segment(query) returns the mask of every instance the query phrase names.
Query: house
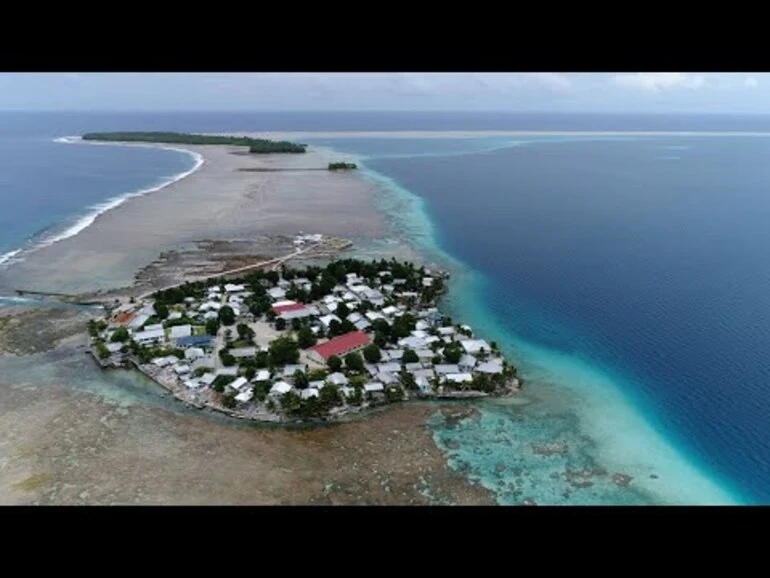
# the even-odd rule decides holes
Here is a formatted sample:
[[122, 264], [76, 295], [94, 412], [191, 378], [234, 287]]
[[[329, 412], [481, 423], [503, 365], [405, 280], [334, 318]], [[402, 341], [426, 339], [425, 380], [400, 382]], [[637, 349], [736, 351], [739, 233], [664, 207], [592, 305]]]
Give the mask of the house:
[[323, 388], [326, 384], [326, 382], [322, 380], [316, 380], [318, 381], [313, 381], [309, 382], [309, 387], [312, 388], [318, 389]]
[[242, 292], [246, 289], [243, 285], [237, 284], [226, 284], [225, 287], [225, 291], [229, 293], [237, 293]]
[[429, 337], [428, 333], [423, 330], [414, 330], [410, 332], [412, 336], [425, 340], [427, 343], [427, 338]]
[[270, 393], [274, 395], [282, 396], [292, 390], [292, 386], [284, 381], [279, 381], [274, 384], [271, 388]]
[[174, 356], [168, 356], [166, 357], [162, 357], [151, 360], [152, 364], [158, 367], [165, 367], [177, 363], [178, 358]]
[[194, 361], [192, 365], [193, 371], [202, 367], [204, 367], [207, 369], [213, 369], [215, 365], [214, 358], [209, 355], [204, 356], [206, 357], [200, 357]]
[[232, 366], [230, 367], [224, 367], [217, 370], [216, 373], [217, 376], [223, 375], [236, 377], [238, 374], [238, 366]]
[[393, 316], [399, 313], [400, 309], [397, 307], [391, 305], [383, 308], [382, 311], [383, 314], [389, 316]]
[[242, 347], [240, 348], [232, 348], [229, 352], [234, 358], [239, 359], [248, 358], [256, 356], [257, 351], [256, 347]]
[[291, 364], [293, 365], [285, 365], [282, 375], [285, 378], [289, 378], [293, 377], [295, 372], [298, 371], [305, 373], [307, 372], [307, 365]]
[[128, 328], [133, 329], [139, 329], [148, 321], [151, 316], [147, 314], [137, 314], [128, 324]]
[[419, 369], [412, 373], [415, 378], [416, 379], [421, 377], [427, 380], [433, 379], [435, 376], [434, 369]]
[[468, 340], [461, 340], [460, 344], [466, 353], [471, 354], [475, 354], [479, 353], [482, 349], [487, 352], [491, 352], [491, 347], [485, 340], [479, 339], [475, 340], [472, 339]]
[[123, 343], [117, 342], [115, 343], [108, 343], [107, 342], [106, 347], [110, 354], [114, 354], [120, 352], [124, 345]]
[[133, 339], [140, 345], [147, 345], [160, 342], [165, 340], [165, 332], [162, 328], [157, 330], [149, 331], [142, 331], [134, 334]]
[[291, 286], [291, 284], [288, 280], [282, 279], [280, 279], [277, 284], [278, 287], [285, 289]]
[[280, 300], [285, 298], [286, 292], [285, 290], [279, 287], [275, 287], [268, 290], [267, 292], [269, 296], [275, 300]]
[[194, 336], [189, 336], [176, 339], [176, 345], [183, 348], [188, 347], [197, 347], [208, 348], [212, 347], [213, 337], [208, 335]]
[[286, 312], [305, 309], [306, 305], [302, 303], [290, 302], [279, 302], [283, 304], [276, 303], [272, 305], [272, 310], [276, 315], [280, 315]]
[[415, 325], [415, 329], [423, 332], [429, 329], [431, 326], [430, 324], [422, 320], [418, 320]]
[[[405, 348], [409, 348], [414, 350], [419, 354], [419, 350], [426, 349], [426, 344], [424, 339], [414, 336], [408, 336], [410, 337], [403, 338], [398, 341], [399, 347]], [[433, 355], [432, 351], [430, 357]]]
[[434, 284], [434, 279], [430, 277], [425, 277], [422, 279], [422, 283], [423, 287], [430, 287]]
[[444, 336], [451, 336], [456, 334], [456, 331], [454, 327], [448, 326], [450, 327], [442, 327], [438, 328], [438, 331], [439, 335]]
[[435, 336], [429, 336], [424, 339], [426, 345], [429, 345], [436, 342], [442, 341], [441, 337]]
[[422, 369], [422, 364], [418, 362], [414, 362], [416, 363], [407, 363], [405, 366], [406, 370], [410, 372], [414, 372]]
[[170, 328], [170, 339], [176, 339], [186, 337], [190, 337], [192, 334], [192, 325], [181, 325], [179, 326], [174, 326]]
[[242, 377], [238, 377], [238, 378], [229, 384], [229, 386], [233, 388], [233, 389], [240, 390], [245, 386], [248, 384], [248, 380], [246, 378]]
[[309, 356], [320, 363], [324, 363], [332, 356], [342, 356], [360, 349], [367, 345], [371, 342], [369, 335], [360, 331], [353, 331], [334, 338], [322, 344], [316, 345], [308, 350]]
[[178, 320], [182, 318], [183, 316], [182, 312], [176, 311], [169, 313], [169, 315], [167, 319], [170, 321]]
[[377, 365], [378, 373], [387, 372], [398, 373], [401, 368], [400, 364], [396, 363], [381, 363]]
[[430, 382], [424, 377], [420, 376], [415, 378], [415, 383], [418, 387], [422, 393], [430, 393], [432, 389]]
[[501, 374], [503, 371], [503, 367], [502, 363], [499, 359], [495, 359], [484, 363], [479, 364], [476, 370], [481, 373], [494, 374]]
[[156, 324], [146, 325], [144, 328], [145, 331], [155, 331], [153, 330], [163, 329], [163, 323], [160, 323]]
[[202, 385], [207, 386], [211, 386], [216, 378], [217, 376], [213, 373], [207, 373], [205, 374], [199, 378], [199, 381]]
[[204, 314], [203, 318], [206, 320], [213, 319], [217, 319], [219, 314], [215, 311], [209, 311]]
[[369, 393], [382, 392], [384, 389], [384, 385], [379, 382], [371, 382], [364, 385], [364, 392]]
[[439, 364], [434, 367], [435, 372], [440, 375], [461, 373], [457, 364]]
[[343, 386], [339, 388], [340, 393], [346, 397], [350, 397], [354, 392], [354, 388], [347, 386]]
[[301, 399], [308, 399], [312, 397], [319, 397], [319, 390], [314, 388], [308, 388], [300, 391], [300, 395]]
[[341, 319], [336, 315], [332, 314], [321, 317], [320, 317], [319, 321], [323, 324], [326, 329], [328, 329], [332, 321], [336, 321], [341, 324]]
[[477, 363], [477, 359], [473, 356], [468, 354], [464, 354], [461, 358], [458, 363], [459, 368], [463, 371], [469, 371], [473, 369]]
[[362, 314], [358, 312], [352, 312], [347, 316], [347, 320], [354, 324], [364, 318]]
[[209, 288], [209, 293], [217, 293], [215, 294], [221, 293], [221, 289], [220, 286], [216, 286], [216, 285]]
[[371, 322], [373, 322], [379, 319], [384, 319], [382, 320], [388, 321], [386, 317], [380, 313], [374, 311], [370, 311], [365, 314], [366, 318]]
[[185, 380], [184, 385], [189, 389], [197, 389], [203, 386], [202, 385], [197, 379], [192, 379], [190, 380]]
[[326, 378], [326, 382], [339, 386], [347, 385], [348, 380], [344, 374], [337, 372], [331, 374]]
[[173, 371], [178, 375], [182, 375], [190, 373], [191, 369], [189, 365], [180, 363], [173, 367]]
[[384, 384], [389, 385], [394, 384], [399, 382], [398, 378], [393, 373], [385, 372], [379, 372], [376, 377], [378, 381]]
[[245, 403], [251, 400], [253, 396], [253, 392], [250, 388], [236, 395], [235, 398], [238, 402]]
[[185, 359], [189, 361], [193, 361], [199, 358], [204, 357], [205, 353], [201, 348], [192, 347], [185, 350], [184, 355], [185, 353]]
[[253, 380], [255, 382], [261, 382], [268, 381], [270, 378], [270, 372], [267, 370], [258, 370]]
[[386, 355], [389, 361], [397, 361], [403, 358], [404, 353], [404, 349], [396, 349], [394, 350], [386, 350], [382, 352], [384, 358]]
[[285, 311], [278, 316], [283, 319], [288, 321], [297, 318], [305, 318], [319, 315], [319, 312], [317, 308], [312, 306], [303, 306], [303, 307]]
[[372, 376], [376, 375], [378, 372], [378, 370], [376, 366], [372, 364], [365, 363], [364, 366], [366, 371]]
[[275, 308], [282, 307], [288, 305], [296, 305], [297, 303], [296, 301], [290, 300], [278, 300], [273, 304], [273, 308], [275, 311]]
[[446, 381], [456, 383], [469, 383], [473, 381], [473, 376], [469, 373], [449, 373], [444, 376]]
[[357, 301], [360, 299], [356, 295], [349, 291], [345, 292], [342, 296], [342, 300], [346, 302], [352, 302]]
[[353, 323], [357, 330], [361, 331], [365, 331], [367, 329], [371, 328], [371, 324], [365, 319], [362, 319], [358, 321]]

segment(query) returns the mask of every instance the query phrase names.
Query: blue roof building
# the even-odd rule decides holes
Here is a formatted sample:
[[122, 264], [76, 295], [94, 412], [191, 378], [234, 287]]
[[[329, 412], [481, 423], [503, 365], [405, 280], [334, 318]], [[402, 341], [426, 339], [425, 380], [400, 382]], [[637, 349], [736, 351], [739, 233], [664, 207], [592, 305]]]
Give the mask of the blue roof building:
[[213, 337], [208, 335], [201, 336], [193, 336], [181, 337], [176, 339], [176, 343], [178, 347], [212, 347], [213, 343]]

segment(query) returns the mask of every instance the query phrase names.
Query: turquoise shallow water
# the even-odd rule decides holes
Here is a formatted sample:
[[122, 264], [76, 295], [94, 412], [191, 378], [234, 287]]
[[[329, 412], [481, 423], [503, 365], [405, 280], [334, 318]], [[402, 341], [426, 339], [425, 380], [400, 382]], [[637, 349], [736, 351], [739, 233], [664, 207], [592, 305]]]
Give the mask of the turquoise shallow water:
[[[714, 475], [703, 470], [682, 448], [676, 447], [660, 426], [657, 416], [640, 408], [645, 405], [631, 396], [630, 377], [570, 352], [545, 346], [518, 335], [489, 308], [490, 281], [448, 252], [427, 203], [394, 180], [367, 167], [367, 156], [357, 155], [365, 177], [379, 184], [378, 204], [389, 219], [397, 238], [410, 244], [429, 261], [436, 262], [452, 271], [450, 294], [443, 306], [452, 317], [471, 323], [478, 333], [496, 341], [520, 368], [526, 381], [525, 392], [515, 399], [483, 401], [476, 404], [477, 414], [461, 421], [448, 420], [438, 413], [429, 421], [437, 444], [447, 455], [450, 465], [494, 492], [500, 504], [517, 504], [529, 499], [541, 504], [630, 504], [736, 504], [748, 501]], [[453, 154], [435, 150], [419, 153], [423, 156]], [[494, 150], [495, 142], [485, 148], [477, 144], [474, 150]], [[345, 143], [339, 143], [339, 150], [349, 151]], [[509, 304], [514, 311], [518, 304]]]

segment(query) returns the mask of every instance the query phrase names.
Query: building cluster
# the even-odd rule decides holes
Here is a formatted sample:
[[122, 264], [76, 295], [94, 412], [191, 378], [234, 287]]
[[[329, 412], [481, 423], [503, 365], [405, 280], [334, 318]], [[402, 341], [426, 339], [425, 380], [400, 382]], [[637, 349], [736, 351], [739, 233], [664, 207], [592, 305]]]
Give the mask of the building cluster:
[[[254, 315], [248, 304], [253, 294], [248, 284], [229, 283], [211, 284], [195, 296], [187, 296], [161, 313], [153, 302], [125, 305], [115, 311], [110, 323], [94, 339], [106, 345], [110, 355], [126, 355], [148, 374], [192, 400], [220, 403], [223, 396], [231, 398], [230, 408], [247, 414], [259, 407], [281, 408], [283, 398], [292, 392], [302, 401], [322, 398], [324, 388], [331, 386], [339, 393], [339, 406], [356, 405], [401, 398], [405, 395], [444, 395], [454, 391], [475, 390], [490, 392], [513, 382], [514, 369], [504, 360], [494, 344], [474, 338], [470, 326], [452, 324], [435, 307], [435, 291], [426, 299], [427, 290], [443, 283], [443, 275], [423, 268], [413, 270], [412, 279], [397, 278], [388, 267], [367, 278], [349, 272], [321, 297], [306, 303], [286, 297], [299, 289], [307, 295], [315, 285], [299, 271], [289, 279], [279, 277], [275, 283], [260, 280], [271, 307], [265, 315]], [[270, 361], [271, 347], [278, 338], [289, 337], [300, 344], [299, 331], [312, 334], [312, 344], [299, 349], [295, 363], [277, 364]], [[223, 322], [223, 307], [231, 308], [232, 318]]]

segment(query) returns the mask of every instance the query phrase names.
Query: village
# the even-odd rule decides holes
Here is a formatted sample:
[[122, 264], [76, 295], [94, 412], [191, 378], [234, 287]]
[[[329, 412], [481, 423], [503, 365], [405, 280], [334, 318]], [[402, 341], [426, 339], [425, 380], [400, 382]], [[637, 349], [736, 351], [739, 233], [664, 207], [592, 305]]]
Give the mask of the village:
[[[90, 321], [91, 353], [104, 369], [135, 367], [189, 405], [223, 412], [235, 417], [265, 421], [328, 420], [384, 404], [414, 399], [480, 397], [515, 393], [521, 387], [514, 367], [503, 357], [495, 343], [476, 338], [470, 326], [456, 324], [436, 307], [446, 288], [447, 274], [395, 260], [366, 261], [340, 258], [323, 267], [310, 265], [300, 270], [281, 265], [252, 271], [234, 279], [212, 278], [159, 291], [147, 299], [132, 299], [109, 310], [104, 318]], [[318, 235], [300, 235], [294, 239], [297, 246], [318, 241]]]

